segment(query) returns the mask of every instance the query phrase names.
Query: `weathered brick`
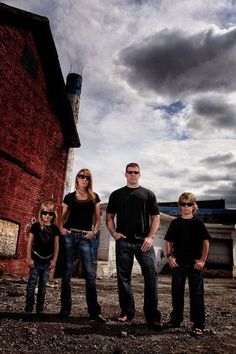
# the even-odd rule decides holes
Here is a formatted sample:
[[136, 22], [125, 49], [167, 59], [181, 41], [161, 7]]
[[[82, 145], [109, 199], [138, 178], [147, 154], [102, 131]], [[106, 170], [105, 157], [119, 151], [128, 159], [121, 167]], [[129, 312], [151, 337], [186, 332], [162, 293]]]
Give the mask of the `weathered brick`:
[[[1, 150], [5, 153], [1, 159], [0, 190], [1, 199], [0, 206], [0, 213], [1, 217], [20, 224], [20, 230], [16, 247], [16, 260], [0, 260], [0, 264], [4, 265], [6, 272], [15, 272], [23, 275], [28, 269], [24, 260], [26, 256], [27, 233], [32, 217], [37, 217], [39, 206], [44, 201], [53, 198], [59, 207], [60, 206], [63, 194], [68, 148], [64, 147], [63, 134], [54, 108], [47, 90], [47, 84], [35, 43], [32, 34], [26, 30], [0, 24], [0, 96], [1, 132], [0, 136]], [[26, 44], [30, 49], [38, 63], [38, 70], [35, 80], [22, 64], [23, 51]]]

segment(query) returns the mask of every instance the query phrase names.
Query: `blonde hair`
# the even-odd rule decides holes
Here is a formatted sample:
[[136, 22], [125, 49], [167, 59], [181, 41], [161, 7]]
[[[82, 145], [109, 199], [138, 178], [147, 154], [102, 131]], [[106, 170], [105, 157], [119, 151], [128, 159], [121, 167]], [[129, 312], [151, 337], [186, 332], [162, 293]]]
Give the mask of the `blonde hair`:
[[46, 201], [48, 202], [44, 202], [41, 204], [38, 216], [39, 224], [40, 222], [41, 229], [44, 229], [45, 225], [44, 220], [43, 222], [42, 213], [46, 207], [49, 211], [54, 212], [54, 215], [51, 220], [51, 223], [56, 223], [57, 218], [56, 205], [53, 201]]
[[193, 203], [193, 214], [194, 214], [198, 211], [198, 207], [196, 203], [196, 197], [193, 193], [189, 192], [185, 192], [181, 194], [178, 201], [179, 207], [180, 205], [180, 203], [184, 200], [186, 200], [192, 203]]
[[86, 168], [83, 168], [78, 171], [78, 172], [75, 179], [75, 188], [77, 191], [78, 181], [78, 176], [82, 173], [83, 173], [90, 177], [90, 179], [86, 188], [87, 193], [88, 193], [91, 198], [91, 199], [95, 200], [95, 194], [93, 190], [93, 179], [92, 174], [90, 170]]

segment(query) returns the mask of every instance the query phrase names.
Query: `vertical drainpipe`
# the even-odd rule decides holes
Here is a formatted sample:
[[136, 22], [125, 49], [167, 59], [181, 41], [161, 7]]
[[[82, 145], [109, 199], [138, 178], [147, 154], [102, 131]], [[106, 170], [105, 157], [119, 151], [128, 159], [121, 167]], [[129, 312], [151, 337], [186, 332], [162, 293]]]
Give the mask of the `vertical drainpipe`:
[[[78, 74], [74, 73], [70, 73], [67, 77], [66, 84], [66, 91], [71, 104], [75, 122], [76, 125], [78, 123], [78, 119], [80, 103], [80, 99], [82, 83], [82, 76]], [[72, 180], [73, 170], [74, 154], [74, 150], [73, 148], [69, 148], [68, 156], [67, 161], [67, 165], [65, 181], [64, 190], [64, 196], [69, 193], [74, 189], [74, 181]]]

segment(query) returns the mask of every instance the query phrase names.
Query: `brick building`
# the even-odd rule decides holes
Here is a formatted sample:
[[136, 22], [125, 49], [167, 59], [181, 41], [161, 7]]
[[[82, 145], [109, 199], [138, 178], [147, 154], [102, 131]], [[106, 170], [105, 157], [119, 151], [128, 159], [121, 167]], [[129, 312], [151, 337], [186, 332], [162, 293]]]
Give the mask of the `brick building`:
[[48, 19], [34, 14], [16, 9], [0, 3], [0, 137], [0, 193], [1, 197], [0, 206], [0, 266], [7, 273], [16, 273], [23, 276], [28, 270], [25, 262], [27, 237], [32, 218], [37, 218], [38, 209], [42, 201], [52, 199], [60, 206], [63, 195], [67, 161], [69, 148], [79, 147], [80, 143], [70, 103], [66, 93], [65, 83], [62, 74]]

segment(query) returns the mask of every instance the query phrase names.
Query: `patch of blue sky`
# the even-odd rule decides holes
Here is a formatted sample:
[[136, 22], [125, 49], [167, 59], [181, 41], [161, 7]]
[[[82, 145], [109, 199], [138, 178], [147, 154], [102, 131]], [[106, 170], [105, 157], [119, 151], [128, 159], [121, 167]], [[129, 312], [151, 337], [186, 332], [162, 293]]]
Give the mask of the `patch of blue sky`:
[[179, 101], [174, 102], [169, 105], [162, 105], [153, 107], [154, 110], [163, 110], [167, 115], [166, 117], [170, 116], [169, 117], [177, 114], [185, 108], [185, 106], [182, 101], [178, 100]]
[[234, 26], [235, 26], [236, 18], [236, 1], [234, 0], [229, 0], [228, 3], [228, 7], [227, 7], [220, 11], [219, 16], [221, 23], [223, 27], [228, 28]]
[[177, 140], [181, 140], [181, 141], [190, 139], [191, 137], [189, 133], [185, 131], [182, 132], [177, 134], [176, 136]]

